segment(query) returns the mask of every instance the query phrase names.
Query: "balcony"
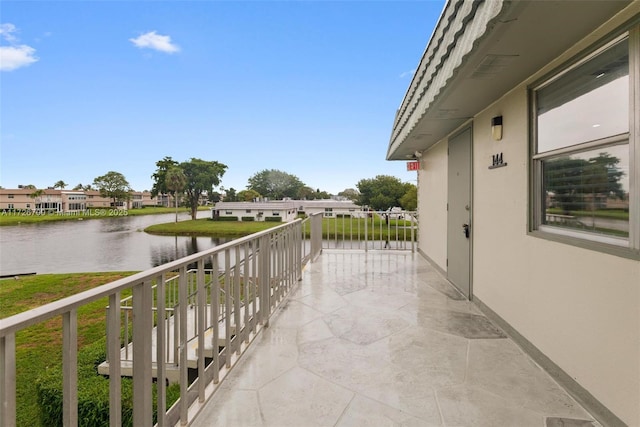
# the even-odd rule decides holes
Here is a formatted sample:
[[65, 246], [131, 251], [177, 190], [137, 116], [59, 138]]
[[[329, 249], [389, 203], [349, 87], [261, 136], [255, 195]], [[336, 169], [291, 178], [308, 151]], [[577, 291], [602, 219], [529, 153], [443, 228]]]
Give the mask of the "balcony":
[[[152, 426], [154, 410], [159, 414], [157, 425], [293, 426], [392, 425], [441, 426], [526, 426], [599, 425], [595, 420], [470, 302], [465, 300], [415, 249], [403, 236], [414, 236], [414, 217], [382, 240], [349, 242], [330, 237], [321, 244], [321, 215], [253, 235], [10, 318], [0, 320], [0, 400], [3, 406], [0, 426], [15, 426], [15, 332], [55, 316], [63, 316], [64, 376], [64, 425], [78, 425], [76, 308], [106, 295], [111, 299], [107, 313], [109, 360], [107, 373], [111, 379], [110, 424], [121, 425], [120, 378], [130, 363], [134, 390], [133, 425]], [[154, 377], [166, 378], [173, 370], [182, 397], [170, 408], [152, 403], [152, 388], [161, 397], [166, 395], [166, 381], [154, 381]], [[132, 289], [131, 308], [119, 296], [125, 289]], [[172, 282], [176, 282], [176, 300], [167, 305]], [[195, 326], [179, 320], [188, 318], [193, 309]], [[305, 239], [305, 228], [311, 228], [311, 240]], [[392, 228], [382, 221], [373, 227]], [[209, 341], [219, 344], [214, 352]]]

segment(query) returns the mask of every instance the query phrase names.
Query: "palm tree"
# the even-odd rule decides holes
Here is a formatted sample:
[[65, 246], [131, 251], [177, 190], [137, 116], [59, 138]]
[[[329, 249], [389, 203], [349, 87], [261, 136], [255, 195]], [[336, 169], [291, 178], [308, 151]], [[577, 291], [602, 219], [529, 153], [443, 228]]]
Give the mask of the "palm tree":
[[182, 170], [176, 166], [172, 166], [167, 172], [165, 180], [165, 184], [167, 189], [172, 191], [174, 195], [176, 211], [175, 214], [175, 222], [178, 223], [178, 192], [181, 192], [185, 187], [187, 182], [187, 178]]
[[64, 189], [68, 184], [63, 181], [64, 180], [58, 180], [53, 186], [54, 190], [56, 188]]
[[29, 196], [34, 199], [34, 211], [36, 210], [37, 202], [36, 204], [36, 199], [41, 197], [45, 192], [43, 189], [38, 189], [29, 195]]

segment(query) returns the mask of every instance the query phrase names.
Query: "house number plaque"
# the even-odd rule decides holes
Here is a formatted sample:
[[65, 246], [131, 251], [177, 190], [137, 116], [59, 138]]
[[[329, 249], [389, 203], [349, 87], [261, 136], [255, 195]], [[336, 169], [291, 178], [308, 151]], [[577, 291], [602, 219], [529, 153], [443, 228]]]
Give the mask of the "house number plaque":
[[501, 153], [493, 155], [492, 156], [492, 165], [489, 166], [489, 169], [493, 169], [507, 166], [507, 163], [503, 161], [503, 154], [501, 151]]

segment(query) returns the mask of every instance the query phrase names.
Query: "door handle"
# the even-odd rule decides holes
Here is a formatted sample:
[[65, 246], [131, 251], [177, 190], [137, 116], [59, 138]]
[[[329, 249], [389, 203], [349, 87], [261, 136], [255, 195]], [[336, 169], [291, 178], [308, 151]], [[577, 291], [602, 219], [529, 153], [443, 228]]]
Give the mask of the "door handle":
[[462, 227], [464, 236], [468, 239], [470, 234], [470, 228], [469, 224], [463, 224]]

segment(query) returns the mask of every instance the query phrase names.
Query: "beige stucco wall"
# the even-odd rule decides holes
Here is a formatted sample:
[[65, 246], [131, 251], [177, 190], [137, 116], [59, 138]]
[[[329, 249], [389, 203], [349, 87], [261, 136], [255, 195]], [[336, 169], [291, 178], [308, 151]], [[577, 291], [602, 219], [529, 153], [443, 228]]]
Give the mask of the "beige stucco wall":
[[[473, 118], [473, 206], [472, 239], [473, 250], [472, 283], [474, 295], [628, 425], [640, 427], [640, 261], [625, 258], [528, 235], [529, 190], [528, 185], [529, 148], [527, 86], [543, 76], [610, 32], [632, 14], [622, 14], [604, 26]], [[446, 140], [424, 153], [419, 177], [420, 251], [446, 271], [446, 230], [447, 162]], [[490, 129], [491, 117], [503, 115], [504, 133], [502, 142], [492, 140]], [[507, 166], [490, 170], [492, 155], [502, 153]]]
[[[640, 425], [640, 289], [640, 262], [527, 235], [528, 191], [527, 89], [523, 86], [510, 94], [474, 119], [474, 237], [473, 287], [474, 294], [619, 417], [630, 425]], [[490, 136], [490, 118], [502, 114], [504, 125], [504, 139], [498, 143]], [[493, 155], [501, 152], [508, 167], [488, 170]]]
[[442, 270], [446, 270], [447, 248], [447, 147], [447, 141], [442, 141], [424, 153], [420, 161], [421, 165], [418, 175], [419, 194], [418, 199], [419, 227], [419, 250], [439, 266]]

